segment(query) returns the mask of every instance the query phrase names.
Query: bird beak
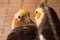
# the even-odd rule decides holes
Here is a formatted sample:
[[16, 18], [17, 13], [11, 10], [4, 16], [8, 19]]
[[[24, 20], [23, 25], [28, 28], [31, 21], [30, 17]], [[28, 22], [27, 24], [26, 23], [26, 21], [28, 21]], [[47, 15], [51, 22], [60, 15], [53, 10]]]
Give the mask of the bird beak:
[[37, 20], [40, 19], [41, 15], [41, 13], [37, 13], [35, 17]]
[[34, 24], [36, 24], [31, 20], [30, 18], [30, 22]]
[[29, 15], [26, 19], [27, 22], [29, 23], [33, 23], [34, 25], [34, 23], [31, 19]]
[[19, 24], [19, 20], [16, 18], [14, 21], [14, 26], [17, 26]]

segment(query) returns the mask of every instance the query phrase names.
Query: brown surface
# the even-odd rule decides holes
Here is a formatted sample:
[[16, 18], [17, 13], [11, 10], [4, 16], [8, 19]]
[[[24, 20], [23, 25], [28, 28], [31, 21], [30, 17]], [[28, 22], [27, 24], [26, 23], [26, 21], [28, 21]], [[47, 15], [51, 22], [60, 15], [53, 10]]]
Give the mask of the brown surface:
[[[13, 18], [13, 15], [20, 9], [22, 9], [20, 8], [21, 0], [20, 1], [18, 0], [10, 0], [9, 5], [8, 7], [8, 0], [0, 0], [0, 40], [6, 40], [7, 35], [8, 35], [11, 30], [11, 22]], [[34, 18], [34, 11], [37, 6], [39, 3], [40, 2], [42, 1], [40, 0], [24, 0], [24, 3], [22, 8], [24, 9], [26, 9], [30, 11], [31, 12], [31, 16], [33, 16], [30, 18]], [[50, 6], [56, 10], [54, 11], [56, 11], [59, 18], [60, 20], [60, 0], [48, 0]], [[8, 10], [9, 11], [6, 10], [7, 8]], [[33, 19], [31, 20], [35, 21]], [[5, 16], [5, 17], [4, 18], [4, 16]]]

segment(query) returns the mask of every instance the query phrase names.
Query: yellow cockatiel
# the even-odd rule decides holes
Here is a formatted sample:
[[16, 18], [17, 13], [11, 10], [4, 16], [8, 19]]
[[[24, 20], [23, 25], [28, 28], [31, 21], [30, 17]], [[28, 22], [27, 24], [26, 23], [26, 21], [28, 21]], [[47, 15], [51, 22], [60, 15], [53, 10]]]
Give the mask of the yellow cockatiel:
[[33, 22], [30, 17], [30, 12], [29, 11], [25, 9], [22, 9], [18, 11], [14, 16], [12, 23], [12, 29], [13, 29], [19, 26], [24, 25], [32, 24]]

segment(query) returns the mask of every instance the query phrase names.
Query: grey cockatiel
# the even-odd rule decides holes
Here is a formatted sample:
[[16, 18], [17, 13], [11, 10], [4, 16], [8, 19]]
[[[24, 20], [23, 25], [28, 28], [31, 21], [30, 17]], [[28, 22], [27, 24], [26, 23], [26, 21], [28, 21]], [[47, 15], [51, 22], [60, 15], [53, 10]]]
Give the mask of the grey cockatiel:
[[31, 20], [30, 16], [30, 12], [29, 11], [25, 9], [22, 9], [18, 11], [14, 16], [12, 23], [12, 29], [13, 29], [22, 25], [25, 26], [23, 25], [33, 24], [35, 23]]
[[35, 15], [36, 13], [35, 18], [36, 23], [38, 30], [38, 32], [39, 40], [59, 40], [60, 34], [59, 35], [60, 32], [60, 28], [59, 30], [60, 26], [60, 24], [59, 26], [60, 22], [57, 16], [55, 11], [53, 10], [55, 9], [53, 9], [46, 4], [46, 0], [42, 2], [39, 7], [35, 10]]

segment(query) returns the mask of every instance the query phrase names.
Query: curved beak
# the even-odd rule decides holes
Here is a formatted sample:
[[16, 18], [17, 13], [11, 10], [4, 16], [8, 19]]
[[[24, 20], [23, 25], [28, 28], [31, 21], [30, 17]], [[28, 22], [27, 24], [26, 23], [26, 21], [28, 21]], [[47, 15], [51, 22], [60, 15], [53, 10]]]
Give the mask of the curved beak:
[[34, 23], [30, 17], [30, 16], [26, 17], [25, 20], [29, 23], [33, 23], [34, 25]]

